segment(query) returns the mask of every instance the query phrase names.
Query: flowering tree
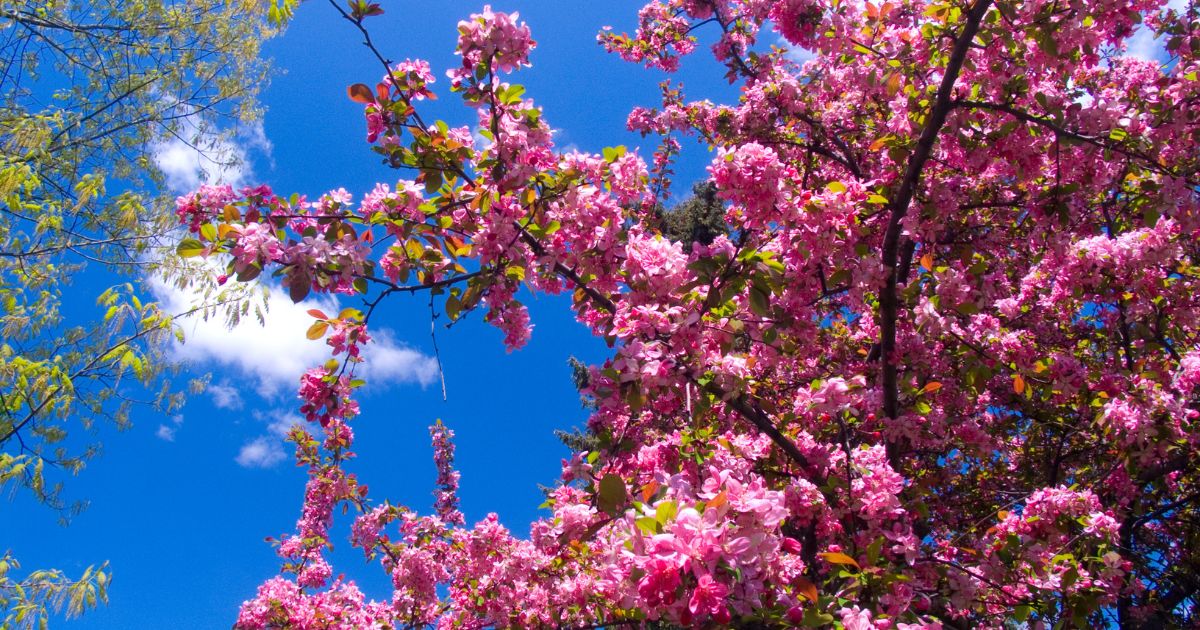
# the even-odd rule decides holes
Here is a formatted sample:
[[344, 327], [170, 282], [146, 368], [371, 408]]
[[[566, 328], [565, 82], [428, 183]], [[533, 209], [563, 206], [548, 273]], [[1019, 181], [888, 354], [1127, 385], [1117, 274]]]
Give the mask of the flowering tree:
[[[7, 496], [18, 494], [60, 514], [64, 523], [86, 506], [62, 487], [102, 450], [94, 432], [97, 426], [128, 427], [131, 409], [141, 400], [163, 414], [180, 404], [180, 396], [164, 376], [170, 360], [162, 351], [175, 323], [156, 303], [146, 301], [142, 275], [165, 270], [159, 263], [174, 244], [175, 223], [165, 191], [166, 175], [156, 166], [159, 149], [172, 139], [193, 148], [212, 165], [223, 168], [236, 156], [220, 149], [227, 137], [219, 128], [254, 121], [259, 113], [257, 97], [269, 64], [260, 55], [261, 44], [280, 30], [295, 0], [282, 0], [269, 9], [256, 0], [0, 0], [0, 488]], [[71, 577], [56, 569], [21, 569], [19, 541], [7, 541], [0, 554], [0, 628], [41, 628], [51, 612], [64, 612], [67, 619], [107, 601], [108, 564], [96, 564]], [[165, 267], [179, 284], [186, 284], [201, 275], [168, 261]], [[207, 301], [208, 310], [237, 301], [234, 291]], [[8, 520], [23, 517], [20, 507], [6, 507]]]
[[[278, 543], [285, 574], [270, 580], [241, 608], [238, 627], [590, 627], [662, 622], [695, 626], [996, 627], [1172, 626], [1193, 624], [1200, 585], [1200, 413], [1200, 266], [1200, 11], [1165, 9], [1160, 2], [1002, 2], [671, 0], [648, 3], [634, 35], [601, 34], [601, 43], [627, 60], [672, 72], [702, 26], [718, 34], [712, 51], [742, 92], [737, 103], [688, 102], [681, 90], [664, 84], [662, 104], [630, 113], [629, 128], [661, 139], [649, 163], [618, 146], [599, 155], [556, 152], [544, 113], [507, 76], [526, 65], [535, 41], [517, 16], [485, 10], [458, 24], [461, 66], [448, 72], [452, 90], [477, 112], [483, 147], [465, 129], [424, 121], [418, 108], [435, 76], [423, 60], [389, 64], [381, 82], [348, 88], [364, 109], [373, 150], [413, 178], [376, 186], [355, 205], [343, 190], [310, 201], [260, 188], [206, 187], [178, 201], [178, 214], [195, 235], [179, 245], [181, 255], [220, 256], [241, 282], [272, 270], [299, 301], [311, 291], [365, 296], [366, 308], [313, 314], [310, 338], [326, 337], [333, 358], [303, 375], [299, 397], [311, 426], [291, 433], [309, 478], [297, 531]], [[480, 310], [515, 350], [531, 335], [525, 293], [570, 294], [579, 321], [614, 346], [612, 358], [589, 370], [584, 389], [596, 407], [588, 426], [598, 447], [566, 461], [547, 516], [519, 539], [491, 517], [468, 527], [456, 506], [450, 430], [432, 428], [440, 480], [435, 515], [373, 501], [350, 469], [356, 367], [375, 305], [396, 293], [429, 292], [450, 320]], [[662, 237], [660, 202], [673, 157], [689, 135], [717, 150], [709, 172], [731, 230], [687, 247]], [[335, 580], [324, 557], [334, 508], [357, 509], [352, 541], [393, 577], [392, 598], [368, 602], [351, 581]], [[1167, 65], [1122, 56], [1123, 42], [1139, 24], [1164, 37]], [[789, 60], [765, 28], [814, 55], [801, 66]], [[343, 15], [361, 30], [379, 6], [353, 1]]]

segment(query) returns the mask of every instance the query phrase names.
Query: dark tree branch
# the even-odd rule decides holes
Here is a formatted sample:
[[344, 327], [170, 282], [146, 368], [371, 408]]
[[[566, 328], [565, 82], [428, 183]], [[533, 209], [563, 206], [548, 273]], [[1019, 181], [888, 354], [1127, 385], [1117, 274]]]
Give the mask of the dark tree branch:
[[952, 50], [933, 105], [899, 187], [889, 203], [890, 217], [882, 248], [882, 260], [886, 273], [886, 283], [880, 298], [880, 312], [883, 406], [884, 416], [895, 419], [899, 413], [897, 368], [894, 357], [898, 311], [897, 285], [900, 273], [898, 267], [900, 248], [901, 224], [920, 182], [923, 168], [930, 157], [940, 131], [953, 105], [953, 90], [971, 44], [990, 5], [990, 0], [977, 0], [966, 16], [966, 22]]

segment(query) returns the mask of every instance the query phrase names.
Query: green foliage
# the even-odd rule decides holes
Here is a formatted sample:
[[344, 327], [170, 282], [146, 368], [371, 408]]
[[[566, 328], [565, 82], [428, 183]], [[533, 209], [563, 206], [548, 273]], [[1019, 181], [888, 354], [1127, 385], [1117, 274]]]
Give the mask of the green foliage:
[[[555, 430], [553, 435], [573, 453], [582, 452], [596, 452], [600, 447], [600, 439], [589, 431], [574, 428], [569, 431], [561, 430]], [[595, 403], [591, 398], [583, 393], [590, 383], [590, 375], [586, 364], [572, 356], [567, 360], [572, 372], [572, 381], [575, 387], [581, 393], [580, 402], [585, 409], [596, 409]]]
[[[101, 420], [125, 427], [134, 401], [144, 401], [166, 412], [180, 400], [165, 384], [163, 344], [173, 333], [173, 318], [146, 298], [144, 279], [163, 271], [182, 286], [196, 281], [199, 269], [171, 261], [167, 270], [156, 264], [176, 222], [152, 153], [157, 143], [174, 138], [204, 150], [219, 146], [226, 135], [260, 116], [255, 96], [264, 82], [266, 65], [259, 60], [260, 45], [287, 20], [295, 0], [268, 4], [255, 0], [0, 0], [0, 488], [28, 493], [66, 519], [83, 505], [62, 499], [62, 480], [79, 472], [100, 447], [85, 434]], [[0, 570], [0, 611], [8, 615], [1, 627], [31, 627], [44, 621], [47, 608], [72, 615], [105, 600], [106, 573], [90, 570], [75, 582], [56, 571], [33, 571], [20, 581], [7, 576], [17, 563], [6, 555]], [[90, 295], [72, 283], [86, 277], [86, 286], [113, 285]]]
[[35, 570], [20, 580], [13, 579], [10, 575], [11, 570], [20, 568], [19, 562], [7, 552], [0, 560], [0, 612], [4, 615], [0, 622], [0, 628], [18, 630], [47, 627], [48, 613], [63, 613], [68, 619], [82, 614], [86, 609], [93, 608], [99, 603], [106, 603], [108, 598], [107, 589], [111, 579], [106, 564], [96, 567], [88, 567], [79, 579], [72, 580], [59, 570]]
[[730, 233], [724, 218], [725, 210], [722, 203], [717, 197], [717, 188], [712, 182], [706, 181], [694, 185], [692, 196], [684, 200], [671, 210], [660, 211], [661, 229], [664, 237], [672, 241], [680, 242], [686, 251], [690, 251], [693, 243], [698, 242], [708, 246], [718, 235]]
[[[128, 387], [154, 385], [163, 365], [154, 343], [170, 335], [172, 319], [147, 300], [139, 282], [153, 271], [161, 245], [176, 223], [152, 157], [155, 143], [174, 137], [204, 149], [220, 139], [218, 128], [253, 120], [258, 114], [255, 96], [264, 79], [265, 65], [257, 60], [262, 40], [276, 33], [260, 3], [252, 1], [201, 0], [181, 3], [158, 0], [73, 2], [0, 0], [0, 54], [8, 58], [0, 82], [0, 263], [0, 446], [0, 484], [21, 486], [55, 509], [70, 510], [42, 473], [48, 463], [73, 475], [96, 450], [91, 446], [70, 453], [61, 447], [71, 426], [89, 427], [102, 418], [123, 426], [128, 421]], [[95, 296], [84, 296], [68, 285], [85, 273], [90, 280], [111, 278], [119, 282]], [[80, 312], [79, 298], [94, 303], [93, 318], [66, 317], [63, 303], [69, 300], [72, 313]], [[192, 280], [187, 267], [168, 270], [180, 284]], [[175, 399], [165, 395], [150, 397], [166, 409]]]

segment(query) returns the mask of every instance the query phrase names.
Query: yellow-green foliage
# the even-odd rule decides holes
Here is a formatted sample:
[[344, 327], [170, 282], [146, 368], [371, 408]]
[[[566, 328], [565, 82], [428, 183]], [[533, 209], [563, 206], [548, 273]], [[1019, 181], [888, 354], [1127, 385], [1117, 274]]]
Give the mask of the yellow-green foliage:
[[[98, 420], [127, 425], [131, 400], [147, 400], [167, 411], [178, 399], [163, 383], [162, 341], [172, 334], [173, 319], [148, 300], [140, 282], [155, 271], [156, 251], [176, 222], [151, 153], [155, 143], [175, 136], [189, 142], [215, 138], [260, 116], [256, 96], [264, 82], [266, 67], [259, 57], [260, 47], [290, 16], [296, 0], [0, 0], [0, 489], [27, 493], [68, 517], [78, 505], [62, 499], [62, 479], [78, 473], [99, 448], [88, 431]], [[32, 627], [44, 620], [47, 609], [76, 614], [104, 599], [107, 573], [90, 570], [77, 582], [56, 571], [34, 571], [20, 579], [9, 577], [17, 562], [6, 553], [0, 569], [0, 627]], [[170, 274], [182, 285], [192, 281], [185, 270], [173, 269]]]

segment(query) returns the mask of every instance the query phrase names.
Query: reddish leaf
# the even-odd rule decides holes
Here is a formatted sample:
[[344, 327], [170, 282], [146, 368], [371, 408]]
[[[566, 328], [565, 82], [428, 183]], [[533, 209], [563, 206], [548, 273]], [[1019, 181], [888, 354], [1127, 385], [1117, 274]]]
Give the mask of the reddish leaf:
[[365, 104], [372, 104], [376, 102], [373, 94], [370, 88], [364, 84], [358, 83], [348, 87], [347, 90], [348, 97], [353, 101]]
[[803, 595], [810, 601], [817, 602], [818, 598], [818, 592], [814, 583], [803, 577], [798, 577], [794, 579], [794, 584], [799, 594]]

